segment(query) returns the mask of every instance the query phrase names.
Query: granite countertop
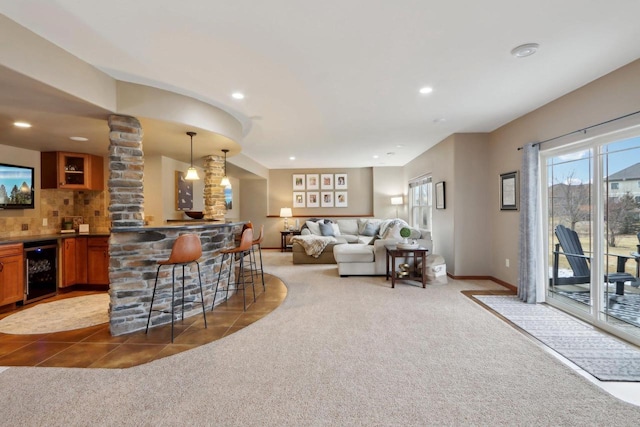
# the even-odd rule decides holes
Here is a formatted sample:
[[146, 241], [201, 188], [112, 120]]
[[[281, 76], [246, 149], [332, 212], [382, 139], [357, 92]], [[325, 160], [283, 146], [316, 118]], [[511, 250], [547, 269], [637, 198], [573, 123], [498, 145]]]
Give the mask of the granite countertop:
[[151, 225], [141, 226], [119, 227], [112, 227], [112, 233], [123, 232], [159, 231], [170, 229], [185, 229], [208, 228], [231, 227], [245, 224], [247, 221], [231, 222], [227, 222], [207, 220], [186, 220], [182, 221], [172, 221], [165, 225]]
[[4, 238], [0, 238], [0, 244], [21, 243], [26, 243], [42, 241], [63, 239], [75, 237], [107, 237], [111, 234], [107, 232], [103, 233], [89, 232], [91, 233], [79, 233], [65, 233], [47, 234], [24, 236], [16, 236]]

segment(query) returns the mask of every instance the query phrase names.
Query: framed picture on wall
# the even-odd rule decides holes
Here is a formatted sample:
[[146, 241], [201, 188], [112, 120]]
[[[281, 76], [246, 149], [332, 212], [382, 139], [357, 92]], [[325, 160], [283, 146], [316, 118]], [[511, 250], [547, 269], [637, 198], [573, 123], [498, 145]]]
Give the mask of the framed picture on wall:
[[436, 209], [445, 209], [446, 207], [445, 194], [445, 183], [446, 182], [442, 181], [435, 184], [436, 207]]
[[293, 174], [293, 189], [294, 191], [299, 190], [305, 190], [305, 175], [303, 174]]
[[346, 190], [347, 188], [347, 176], [346, 172], [341, 174], [335, 174], [335, 176], [334, 189], [339, 190]]
[[333, 174], [321, 174], [321, 189], [326, 190], [331, 190], [334, 188], [334, 184], [333, 179], [334, 178]]
[[348, 196], [347, 191], [336, 191], [335, 194], [335, 207], [348, 207]]
[[175, 171], [176, 203], [176, 210], [181, 211], [189, 211], [193, 209], [193, 181], [185, 180], [185, 174], [180, 171]]
[[293, 207], [296, 208], [304, 208], [305, 206], [305, 193], [303, 192], [293, 192]]
[[320, 178], [318, 174], [307, 174], [306, 177], [306, 189], [309, 190], [317, 190], [321, 187], [319, 185], [320, 183]]
[[320, 205], [320, 201], [319, 203], [320, 196], [319, 192], [308, 192], [306, 193], [307, 197], [307, 207], [310, 208], [315, 207], [319, 207]]
[[519, 209], [518, 204], [518, 188], [519, 184], [518, 179], [518, 174], [517, 170], [512, 172], [504, 173], [500, 175], [500, 210], [513, 210], [517, 211]]
[[333, 197], [334, 193], [332, 192], [321, 192], [321, 207], [333, 207], [334, 205]]

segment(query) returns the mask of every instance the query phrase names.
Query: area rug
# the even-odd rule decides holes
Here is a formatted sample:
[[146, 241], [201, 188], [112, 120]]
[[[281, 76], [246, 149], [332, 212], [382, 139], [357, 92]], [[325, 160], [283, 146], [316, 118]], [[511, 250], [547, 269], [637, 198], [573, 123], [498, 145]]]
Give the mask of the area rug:
[[47, 303], [42, 303], [4, 318], [0, 322], [0, 332], [7, 334], [38, 334], [58, 332], [82, 328], [108, 322], [109, 297], [108, 293], [102, 293], [59, 300]]
[[639, 349], [601, 331], [594, 327], [558, 310], [543, 304], [527, 304], [521, 301], [515, 296], [484, 296], [476, 295], [474, 297], [524, 330], [601, 381], [617, 381], [640, 382], [640, 353]]

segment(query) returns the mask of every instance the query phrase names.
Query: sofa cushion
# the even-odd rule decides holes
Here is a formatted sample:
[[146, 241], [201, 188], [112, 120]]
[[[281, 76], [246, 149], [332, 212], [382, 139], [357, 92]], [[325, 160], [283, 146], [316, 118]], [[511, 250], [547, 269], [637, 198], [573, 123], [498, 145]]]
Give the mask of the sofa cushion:
[[343, 238], [346, 243], [363, 243], [361, 240], [361, 236], [349, 234], [340, 234], [340, 237]]
[[373, 246], [362, 244], [350, 244], [348, 245], [338, 245], [334, 246], [333, 251], [335, 260], [339, 263], [348, 263], [371, 262], [375, 261], [374, 254], [374, 250]]
[[335, 236], [335, 232], [334, 229], [333, 224], [331, 224], [319, 223], [319, 229], [322, 236]]
[[362, 235], [366, 235], [365, 232], [365, 228], [366, 230], [368, 224], [372, 224], [369, 228], [369, 233], [372, 229], [376, 232], [373, 235], [377, 234], [379, 228], [382, 221], [383, 220], [375, 219], [358, 219], [358, 234]]
[[320, 229], [320, 223], [318, 222], [310, 221], [306, 221], [306, 225], [307, 227], [313, 235], [322, 235]]
[[358, 233], [358, 221], [355, 219], [339, 219], [336, 221], [342, 235], [343, 234], [356, 235], [360, 233]]

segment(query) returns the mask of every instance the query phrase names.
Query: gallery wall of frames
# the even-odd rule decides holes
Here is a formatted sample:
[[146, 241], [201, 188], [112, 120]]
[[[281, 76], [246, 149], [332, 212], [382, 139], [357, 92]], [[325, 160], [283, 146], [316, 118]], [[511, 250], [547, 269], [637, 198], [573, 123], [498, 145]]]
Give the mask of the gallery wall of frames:
[[292, 207], [297, 208], [344, 208], [348, 207], [348, 173], [310, 173], [308, 174], [292, 174], [293, 193], [292, 198]]

